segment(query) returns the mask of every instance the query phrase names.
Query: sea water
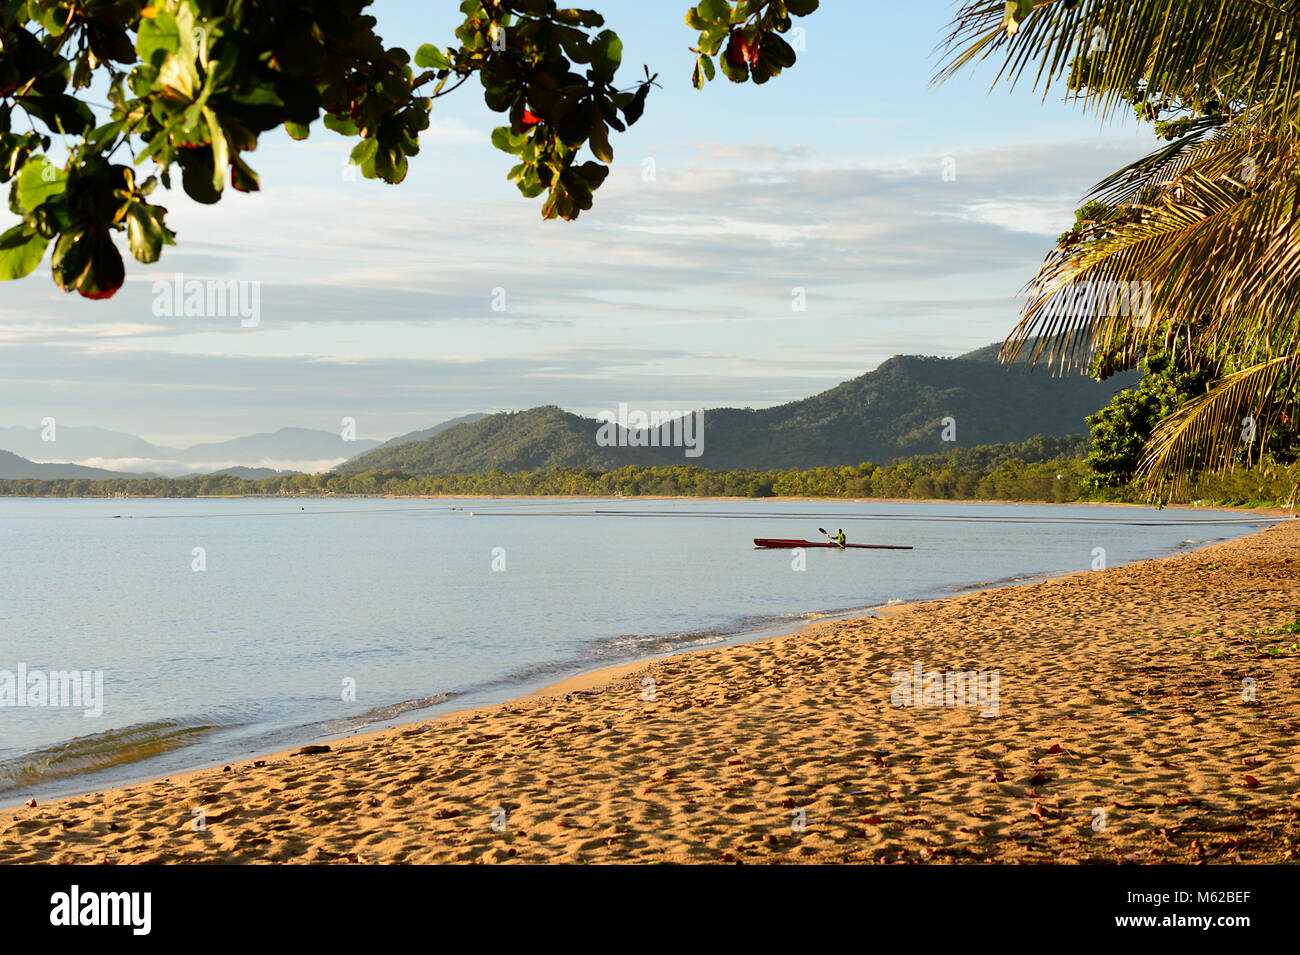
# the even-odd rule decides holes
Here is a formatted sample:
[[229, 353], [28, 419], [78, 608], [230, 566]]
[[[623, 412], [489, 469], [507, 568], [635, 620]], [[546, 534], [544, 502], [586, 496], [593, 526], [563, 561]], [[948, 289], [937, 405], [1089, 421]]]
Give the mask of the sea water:
[[[675, 500], [145, 499], [0, 499], [0, 805], [103, 787], [518, 696], [587, 669], [794, 630], [805, 620], [1133, 561], [1250, 532], [1272, 521], [1241, 513], [1017, 504]], [[817, 528], [845, 529], [849, 542], [910, 545], [914, 550], [758, 550], [753, 537], [822, 539]], [[99, 701], [68, 698], [79, 686], [92, 696], [99, 680]]]

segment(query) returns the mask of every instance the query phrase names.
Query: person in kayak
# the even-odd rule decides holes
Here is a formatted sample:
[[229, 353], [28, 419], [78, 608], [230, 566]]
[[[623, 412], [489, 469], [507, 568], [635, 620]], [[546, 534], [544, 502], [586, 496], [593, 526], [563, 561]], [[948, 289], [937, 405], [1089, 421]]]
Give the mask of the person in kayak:
[[844, 549], [846, 545], [846, 537], [841, 527], [831, 539], [835, 543], [839, 546], [840, 549]]

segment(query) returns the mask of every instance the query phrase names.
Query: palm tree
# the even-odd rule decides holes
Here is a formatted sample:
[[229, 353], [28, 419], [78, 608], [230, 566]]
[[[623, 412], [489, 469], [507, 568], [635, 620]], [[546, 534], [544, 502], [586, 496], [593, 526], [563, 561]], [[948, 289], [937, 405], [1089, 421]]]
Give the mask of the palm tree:
[[997, 81], [1031, 81], [1045, 92], [1056, 83], [1104, 119], [1132, 106], [1168, 143], [1096, 186], [1096, 215], [1063, 237], [1028, 285], [1029, 297], [1021, 320], [1003, 345], [1003, 357], [1012, 361], [1021, 353], [1064, 369], [1082, 367], [1098, 356], [1126, 368], [1148, 351], [1175, 351], [1190, 370], [1213, 369], [1217, 377], [1205, 395], [1189, 402], [1158, 425], [1139, 472], [1153, 497], [1177, 489], [1191, 470], [1256, 460], [1269, 436], [1291, 431], [1300, 373], [1300, 211], [1297, 207], [1300, 148], [1300, 0], [972, 0], [963, 4], [951, 24], [940, 81], [978, 61], [1001, 60]]

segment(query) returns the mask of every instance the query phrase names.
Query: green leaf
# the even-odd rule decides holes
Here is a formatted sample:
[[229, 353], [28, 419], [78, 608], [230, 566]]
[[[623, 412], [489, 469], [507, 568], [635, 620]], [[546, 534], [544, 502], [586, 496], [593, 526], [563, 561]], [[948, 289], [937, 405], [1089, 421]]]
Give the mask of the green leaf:
[[785, 68], [793, 66], [796, 61], [796, 53], [783, 38], [773, 32], [764, 35], [760, 48], [760, 60], [773, 75]]
[[574, 168], [581, 175], [591, 191], [599, 187], [606, 179], [610, 171], [608, 167], [592, 162], [586, 162]]
[[609, 140], [608, 126], [597, 116], [592, 122], [589, 140], [589, 145], [594, 156], [603, 162], [608, 163], [613, 162], [614, 155]]
[[219, 193], [223, 190], [228, 168], [230, 164], [230, 152], [227, 139], [218, 118], [212, 109], [206, 106], [201, 110], [210, 132], [214, 167], [213, 182], [213, 189]]
[[737, 64], [732, 62], [731, 58], [724, 54], [719, 57], [718, 64], [726, 77], [733, 82], [738, 83], [743, 83], [749, 78], [749, 69], [747, 64], [743, 62]]
[[67, 10], [58, 5], [51, 4], [45, 10], [41, 12], [39, 21], [42, 27], [53, 36], [61, 36], [67, 25]]
[[286, 130], [291, 138], [298, 141], [306, 140], [310, 134], [310, 126], [288, 121], [284, 125]]
[[595, 27], [604, 25], [604, 18], [593, 10], [571, 9], [557, 9], [553, 17], [561, 22], [580, 25], [586, 27]]
[[559, 41], [566, 56], [576, 63], [591, 63], [593, 53], [588, 37], [580, 29], [565, 27], [555, 28], [555, 36]]
[[28, 114], [40, 120], [53, 130], [72, 135], [80, 135], [94, 125], [94, 115], [90, 107], [73, 96], [61, 93], [46, 94], [34, 91], [23, 96], [17, 97], [15, 101]]
[[51, 269], [54, 282], [64, 291], [69, 291], [75, 288], [87, 266], [80, 234], [66, 233], [61, 235], [55, 243], [51, 259]]
[[165, 90], [172, 91], [188, 100], [192, 100], [197, 94], [200, 87], [200, 80], [191, 43], [185, 41], [189, 38], [181, 38], [177, 51], [166, 55], [159, 70], [157, 84]]
[[724, 20], [729, 23], [731, 22], [731, 8], [727, 0], [701, 0], [696, 9], [701, 17], [706, 20], [715, 22]]
[[391, 184], [397, 184], [403, 181], [408, 171], [408, 161], [406, 156], [399, 147], [391, 146], [386, 148], [380, 148], [373, 161], [373, 168], [378, 177]]
[[417, 50], [414, 60], [415, 64], [420, 68], [441, 70], [450, 68], [450, 61], [442, 50], [431, 44], [423, 44]]
[[163, 226], [164, 208], [133, 201], [127, 210], [126, 217], [129, 248], [133, 256], [142, 263], [149, 264], [159, 260], [163, 244], [174, 244], [172, 233]]
[[86, 146], [93, 151], [98, 151], [109, 141], [119, 135], [126, 126], [124, 122], [117, 121], [107, 123], [96, 128], [86, 134]]
[[716, 54], [729, 35], [730, 27], [724, 24], [719, 24], [704, 31], [701, 35], [699, 43], [700, 52], [711, 55]]
[[582, 100], [557, 119], [555, 129], [562, 141], [567, 144], [574, 146], [581, 144], [588, 136], [591, 125], [596, 113], [595, 107], [591, 100]]
[[592, 48], [594, 52], [593, 63], [593, 69], [599, 76], [607, 81], [612, 79], [620, 65], [623, 52], [623, 44], [617, 34], [609, 29], [598, 34], [592, 41]]
[[0, 280], [9, 280], [22, 278], [30, 274], [40, 263], [50, 239], [38, 233], [26, 233], [23, 226], [19, 225], [0, 235]]
[[231, 175], [232, 185], [237, 191], [244, 192], [260, 191], [260, 181], [255, 171], [236, 154], [232, 159]]
[[17, 198], [25, 211], [30, 212], [36, 209], [49, 198], [63, 194], [66, 189], [67, 173], [51, 164], [43, 157], [32, 157], [25, 164], [17, 180]]
[[[159, 11], [151, 18], [145, 18], [141, 20], [137, 36], [136, 51], [144, 62], [157, 66], [161, 65], [161, 61], [165, 56], [176, 52], [181, 46], [180, 28], [176, 18], [171, 12]], [[161, 55], [155, 61], [154, 56], [161, 51]]]
[[517, 155], [521, 152], [528, 139], [526, 135], [514, 136], [509, 127], [503, 126], [493, 129], [491, 136], [491, 141], [495, 147], [505, 152]]
[[351, 120], [332, 113], [327, 113], [323, 120], [325, 127], [335, 132], [348, 137], [352, 137], [358, 135], [359, 129], [357, 125]]
[[518, 95], [516, 86], [494, 85], [484, 89], [484, 101], [489, 108], [496, 112], [503, 112], [510, 109], [514, 104]]
[[212, 149], [198, 147], [179, 150], [177, 159], [182, 169], [182, 185], [186, 194], [196, 201], [205, 204], [214, 204], [220, 200], [221, 192], [213, 187], [217, 178]]
[[378, 151], [378, 140], [374, 138], [362, 139], [352, 150], [350, 154], [350, 162], [354, 165], [360, 166], [373, 159]]
[[637, 122], [643, 114], [646, 99], [650, 89], [650, 84], [646, 83], [639, 87], [629, 103], [623, 109], [624, 116], [629, 125]]

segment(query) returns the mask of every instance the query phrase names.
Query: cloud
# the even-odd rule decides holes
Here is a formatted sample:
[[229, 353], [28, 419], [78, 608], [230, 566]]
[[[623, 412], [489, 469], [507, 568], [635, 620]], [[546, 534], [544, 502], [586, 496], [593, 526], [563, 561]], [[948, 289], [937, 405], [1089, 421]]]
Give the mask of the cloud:
[[994, 225], [1010, 231], [1053, 237], [1067, 230], [1073, 222], [1073, 210], [1076, 206], [1076, 201], [1065, 197], [1052, 202], [1033, 197], [1010, 200], [985, 200], [974, 202], [966, 206], [966, 215], [974, 221]]
[[[53, 291], [46, 275], [9, 285], [0, 312], [0, 416], [28, 420], [36, 404], [134, 432], [215, 438], [313, 421], [334, 429], [341, 414], [368, 415], [372, 437], [388, 437], [458, 414], [552, 403], [593, 411], [619, 400], [661, 401], [678, 407], [776, 403], [820, 391], [898, 352], [952, 353], [1001, 339], [1017, 317], [1015, 297], [1093, 183], [1131, 158], [1136, 144], [1044, 143], [872, 164], [829, 160], [810, 149], [691, 144], [647, 179], [639, 162], [617, 165], [591, 210], [574, 223], [540, 221], [538, 203], [520, 198], [446, 197], [345, 180], [228, 197], [212, 208], [178, 203], [171, 219], [182, 243], [153, 268], [130, 265], [130, 281], [113, 301], [91, 304]], [[159, 318], [152, 313], [153, 282], [189, 278], [259, 282], [262, 321], [250, 329], [233, 316]], [[943, 178], [943, 159], [951, 157], [957, 178]], [[802, 289], [807, 311], [796, 310], [794, 290]]]

